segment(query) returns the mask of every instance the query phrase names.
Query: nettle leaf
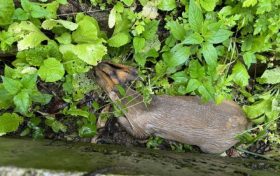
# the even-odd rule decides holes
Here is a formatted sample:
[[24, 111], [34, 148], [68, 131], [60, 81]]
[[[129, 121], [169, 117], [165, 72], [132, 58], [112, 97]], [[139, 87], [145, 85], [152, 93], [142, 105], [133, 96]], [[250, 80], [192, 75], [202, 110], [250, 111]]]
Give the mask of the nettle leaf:
[[250, 67], [252, 63], [256, 63], [256, 57], [254, 53], [249, 51], [250, 52], [246, 52], [243, 54], [243, 58], [245, 65], [246, 63], [247, 68], [249, 68]]
[[140, 52], [145, 46], [145, 39], [141, 37], [134, 37], [133, 40], [133, 46], [135, 50], [135, 52]]
[[96, 133], [96, 126], [93, 124], [86, 124], [82, 126], [79, 130], [79, 136], [82, 137], [93, 137]]
[[218, 31], [213, 33], [212, 35], [208, 36], [207, 35], [206, 41], [210, 42], [208, 43], [216, 44], [221, 43], [228, 39], [229, 39], [229, 38], [232, 34], [232, 32], [228, 30], [224, 29], [221, 29], [221, 27]]
[[201, 65], [198, 60], [191, 60], [189, 64], [188, 70], [187, 70], [191, 77], [191, 78], [195, 78], [200, 79], [205, 77], [205, 68], [202, 66]]
[[12, 79], [7, 77], [1, 76], [3, 81], [3, 85], [4, 87], [10, 94], [14, 95], [21, 89], [23, 85], [22, 84], [19, 80]]
[[217, 0], [201, 0], [199, 1], [201, 6], [207, 11], [213, 11], [215, 7], [217, 2], [219, 1]]
[[12, 95], [4, 88], [3, 84], [0, 84], [0, 98], [1, 96], [0, 101], [0, 109], [6, 109], [10, 107], [13, 103], [12, 98], [13, 100], [13, 95]]
[[130, 34], [127, 32], [122, 32], [115, 34], [107, 41], [109, 45], [109, 46], [114, 47], [119, 47], [124, 45], [130, 42], [131, 38]]
[[39, 103], [43, 105], [45, 105], [49, 103], [52, 98], [52, 95], [46, 94], [44, 94], [38, 91], [39, 90], [34, 90], [30, 95], [31, 98], [33, 102]]
[[10, 24], [12, 21], [12, 19], [15, 9], [13, 0], [0, 0], [0, 26], [4, 26]]
[[163, 57], [164, 61], [168, 66], [169, 67], [175, 67], [183, 64], [187, 62], [189, 58], [190, 54], [190, 48], [182, 45], [183, 44], [178, 44], [174, 46], [170, 51], [163, 53]]
[[203, 21], [204, 21], [202, 12], [200, 8], [197, 3], [193, 0], [190, 0], [189, 11], [188, 10], [189, 23], [191, 27], [194, 31], [199, 32], [201, 31], [201, 27], [203, 26]]
[[231, 76], [232, 77], [234, 82], [238, 85], [242, 87], [244, 87], [248, 85], [248, 82], [250, 77], [245, 67], [242, 63], [238, 61], [234, 66], [233, 69]]
[[191, 34], [186, 37], [182, 42], [184, 44], [200, 44], [202, 43], [204, 39], [203, 38], [199, 33], [195, 32]]
[[186, 93], [189, 93], [194, 91], [200, 87], [202, 85], [203, 85], [201, 82], [196, 79], [190, 79], [187, 86], [186, 91]]
[[52, 128], [52, 130], [56, 133], [60, 132], [58, 131], [66, 132], [67, 128], [67, 126], [66, 126], [60, 122], [55, 119], [55, 118], [50, 116], [46, 116], [46, 122], [45, 120], [46, 125], [47, 125]]
[[246, 7], [255, 6], [257, 4], [258, 0], [245, 0], [242, 5], [242, 7]]
[[31, 90], [36, 88], [37, 86], [37, 75], [35, 74], [31, 74], [29, 75], [24, 75], [24, 76], [21, 80], [21, 82], [23, 86], [23, 88], [25, 88]]
[[215, 66], [217, 63], [218, 56], [217, 55], [217, 51], [215, 47], [214, 48], [213, 44], [209, 43], [205, 42], [207, 43], [203, 43], [202, 46], [202, 53], [206, 62], [209, 66]]
[[173, 35], [175, 39], [179, 40], [183, 40], [185, 36], [186, 32], [184, 28], [183, 24], [181, 24], [177, 21], [168, 21], [166, 25], [166, 27], [170, 29], [171, 35]]
[[48, 30], [50, 30], [54, 28], [55, 27], [59, 26], [63, 26], [65, 28], [71, 30], [69, 31], [73, 31], [77, 29], [78, 28], [78, 24], [74, 23], [70, 21], [62, 20], [58, 20], [48, 19], [50, 20], [45, 20], [42, 24], [42, 28]]
[[25, 21], [29, 19], [29, 14], [21, 8], [17, 8], [14, 13], [13, 18], [13, 19], [21, 21]]
[[16, 96], [14, 96], [13, 100], [16, 107], [16, 111], [22, 113], [20, 114], [25, 114], [27, 113], [29, 108], [31, 105], [31, 100], [27, 90], [26, 89], [22, 89]]
[[159, 9], [165, 11], [170, 11], [174, 9], [175, 7], [176, 9], [176, 0], [160, 0], [160, 2], [158, 6]]
[[49, 58], [45, 60], [43, 64], [38, 71], [38, 76], [39, 74], [40, 78], [46, 82], [54, 82], [59, 80], [63, 78], [65, 72], [64, 69], [63, 64], [58, 61], [57, 59], [53, 58]]
[[15, 113], [5, 113], [0, 116], [0, 136], [5, 135], [7, 133], [16, 131], [21, 123], [23, 122], [23, 118]]
[[75, 45], [71, 44], [65, 45], [61, 45], [59, 49], [62, 54], [71, 53], [72, 53], [78, 57], [80, 59], [88, 64], [95, 66], [98, 62], [102, 60], [103, 56], [107, 53], [107, 48], [103, 45], [101, 43], [97, 43], [95, 44], [81, 44]]
[[77, 30], [72, 33], [72, 39], [77, 43], [94, 43], [102, 41], [103, 40], [99, 38], [100, 28], [99, 30], [98, 22], [92, 17], [84, 15], [79, 13], [76, 17], [76, 23], [80, 26], [78, 26]]
[[280, 83], [280, 67], [277, 67], [273, 69], [269, 69], [265, 70], [265, 71], [261, 77], [262, 78], [258, 79], [258, 82], [262, 84], [276, 84]]

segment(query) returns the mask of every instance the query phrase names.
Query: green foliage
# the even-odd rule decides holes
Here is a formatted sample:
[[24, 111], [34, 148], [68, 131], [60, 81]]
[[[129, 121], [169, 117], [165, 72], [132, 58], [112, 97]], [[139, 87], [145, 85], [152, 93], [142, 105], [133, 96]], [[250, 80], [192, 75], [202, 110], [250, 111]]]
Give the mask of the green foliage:
[[0, 136], [5, 135], [7, 133], [16, 131], [21, 123], [23, 122], [23, 118], [15, 113], [5, 113], [0, 116]]
[[[27, 122], [27, 126], [21, 135], [31, 134], [36, 138], [42, 137], [45, 130], [40, 126], [47, 125], [56, 133], [68, 131], [62, 120], [56, 120], [56, 116], [43, 112], [43, 105], [50, 105], [51, 95], [44, 93], [46, 89], [41, 90], [43, 86], [54, 85], [62, 88], [58, 96], [70, 105], [57, 113], [77, 118], [77, 133], [82, 137], [91, 137], [96, 134], [96, 116], [90, 113], [91, 109], [83, 104], [86, 95], [97, 89], [94, 81], [88, 77], [88, 72], [104, 59], [124, 60], [132, 64], [139, 69], [135, 88], [143, 94], [146, 103], [150, 102], [152, 94], [191, 95], [199, 95], [203, 101], [213, 101], [220, 103], [226, 99], [235, 99], [242, 105], [245, 113], [254, 126], [239, 137], [242, 143], [247, 144], [266, 138], [275, 146], [279, 145], [277, 126], [280, 108], [279, 103], [279, 76], [280, 34], [279, 11], [280, 3], [276, 0], [252, 0], [230, 1], [206, 0], [158, 0], [154, 1], [142, 0], [138, 1], [130, 0], [112, 1], [90, 0], [92, 5], [99, 6], [101, 10], [110, 8], [108, 26], [113, 32], [101, 31], [97, 20], [83, 13], [77, 13], [74, 18], [59, 19], [56, 13], [60, 4], [67, 4], [66, 0], [43, 1], [37, 2], [26, 0], [20, 0], [20, 6], [16, 9], [13, 1], [0, 0], [0, 51], [7, 52], [17, 50], [16, 58], [12, 58], [5, 67], [0, 86], [0, 108], [6, 120], [8, 116], [13, 126], [8, 128], [0, 124], [0, 133], [4, 134], [15, 130], [24, 118]], [[265, 64], [267, 68], [263, 73], [251, 71], [260, 63]], [[146, 144], [152, 148], [157, 148], [157, 144], [162, 142], [156, 137]], [[123, 115], [118, 104], [114, 115]], [[7, 112], [18, 112], [23, 116], [18, 118], [15, 114], [7, 115]], [[174, 149], [180, 150], [185, 148], [179, 145], [173, 145]], [[126, 92], [119, 88], [120, 93]]]

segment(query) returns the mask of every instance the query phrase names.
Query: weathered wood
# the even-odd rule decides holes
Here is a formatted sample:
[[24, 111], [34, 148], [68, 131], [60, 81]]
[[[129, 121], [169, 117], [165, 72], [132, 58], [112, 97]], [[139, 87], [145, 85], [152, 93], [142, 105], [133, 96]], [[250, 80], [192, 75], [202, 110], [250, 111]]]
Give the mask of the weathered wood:
[[4, 166], [23, 168], [44, 169], [72, 172], [86, 172], [92, 175], [97, 174], [113, 174], [136, 175], [213, 175], [217, 176], [230, 175], [277, 175], [280, 171], [280, 163], [271, 161], [261, 160], [225, 158], [214, 155], [187, 153], [178, 153], [172, 152], [151, 150], [139, 148], [122, 148], [119, 146], [97, 145], [86, 143], [76, 143], [56, 142], [48, 140], [13, 139], [0, 137], [0, 169]]

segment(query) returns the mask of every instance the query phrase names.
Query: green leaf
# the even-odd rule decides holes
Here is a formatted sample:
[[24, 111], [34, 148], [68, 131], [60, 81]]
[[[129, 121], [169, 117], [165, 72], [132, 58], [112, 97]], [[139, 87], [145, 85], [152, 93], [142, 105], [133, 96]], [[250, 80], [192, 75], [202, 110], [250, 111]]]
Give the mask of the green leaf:
[[119, 32], [121, 33], [114, 34], [108, 41], [109, 46], [114, 47], [119, 47], [124, 45], [130, 42], [131, 38], [128, 32]]
[[0, 0], [0, 26], [4, 26], [10, 24], [12, 21], [12, 19], [15, 9], [13, 0]]
[[2, 76], [3, 84], [4, 87], [10, 94], [14, 95], [23, 87], [22, 83], [18, 80], [13, 79], [6, 77]]
[[87, 118], [90, 116], [89, 112], [81, 109], [76, 108], [75, 106], [71, 106], [69, 109], [69, 110], [66, 111], [66, 115], [67, 114], [74, 116], [79, 116]]
[[186, 71], [179, 71], [181, 72], [177, 72], [170, 76], [176, 83], [186, 83], [188, 80], [187, 76], [185, 72]]
[[276, 84], [280, 83], [280, 67], [275, 67], [277, 68], [269, 69], [265, 70], [265, 71], [261, 77], [262, 78], [258, 80], [259, 83], [264, 84]]
[[70, 44], [71, 42], [71, 34], [69, 33], [63, 33], [63, 34], [55, 38], [60, 44]]
[[59, 49], [62, 54], [72, 53], [78, 57], [80, 59], [86, 63], [92, 65], [96, 66], [98, 62], [102, 60], [103, 56], [107, 53], [107, 48], [103, 45], [101, 43], [97, 43], [95, 44], [82, 44], [74, 45], [70, 44], [66, 45], [61, 45]]
[[160, 2], [158, 6], [159, 9], [165, 11], [170, 11], [174, 9], [175, 7], [176, 9], [176, 0], [160, 0]]
[[117, 15], [116, 10], [115, 8], [112, 8], [109, 14], [108, 23], [109, 28], [113, 28], [115, 26], [116, 20], [116, 13]]
[[23, 86], [23, 88], [25, 88], [31, 90], [37, 88], [37, 76], [36, 74], [33, 74], [29, 75], [24, 75], [24, 76], [21, 80], [21, 82]]
[[130, 6], [131, 6], [134, 1], [135, 0], [121, 0], [125, 5]]
[[44, 18], [44, 17], [46, 18], [50, 16], [51, 14], [44, 8], [38, 3], [31, 2], [28, 0], [21, 0], [21, 5], [24, 10], [25, 11], [29, 13], [33, 18]]
[[191, 78], [195, 78], [200, 79], [205, 77], [205, 68], [202, 66], [201, 65], [198, 60], [191, 60], [189, 64], [189, 66], [188, 71], [191, 77]]
[[6, 109], [10, 107], [13, 103], [12, 98], [13, 100], [13, 95], [12, 95], [4, 88], [3, 84], [0, 84], [0, 107], [1, 111], [2, 109]]
[[58, 20], [48, 19], [50, 20], [45, 20], [42, 24], [42, 28], [48, 30], [50, 30], [54, 28], [55, 27], [59, 26], [63, 26], [65, 28], [71, 30], [69, 31], [73, 31], [77, 29], [78, 28], [78, 24], [74, 23], [70, 21], [62, 20]]
[[23, 118], [15, 113], [5, 113], [0, 116], [0, 136], [5, 135], [7, 133], [16, 131], [21, 123], [23, 122]]
[[258, 0], [245, 0], [242, 5], [242, 7], [246, 7], [255, 6], [257, 4]]
[[80, 26], [78, 26], [77, 30], [72, 33], [72, 39], [77, 43], [94, 43], [102, 41], [103, 40], [99, 38], [100, 29], [99, 28], [98, 23], [93, 17], [82, 15], [84, 14], [78, 14], [76, 17], [76, 23]]
[[232, 34], [232, 32], [228, 30], [224, 29], [221, 29], [221, 27], [218, 31], [213, 33], [212, 35], [208, 36], [207, 35], [206, 41], [210, 42], [208, 43], [216, 44], [221, 43], [228, 39], [229, 39], [229, 38]]
[[16, 37], [18, 42], [17, 47], [18, 47], [18, 51], [27, 50], [25, 49], [33, 48], [39, 45], [42, 41], [47, 40], [48, 40], [48, 37], [43, 33], [32, 23], [28, 21], [23, 21], [20, 23], [14, 23], [10, 25], [8, 30], [13, 33]]
[[93, 137], [96, 133], [96, 126], [91, 124], [86, 124], [82, 126], [79, 130], [79, 136], [82, 137]]
[[38, 76], [39, 74], [40, 78], [46, 82], [54, 82], [59, 80], [63, 78], [65, 72], [64, 69], [63, 64], [58, 61], [57, 59], [53, 58], [49, 58], [45, 60], [38, 71]]
[[249, 68], [250, 67], [252, 63], [256, 63], [256, 57], [254, 53], [249, 51], [250, 52], [246, 52], [243, 54], [243, 58], [245, 65], [246, 63], [247, 68]]
[[187, 85], [186, 92], [187, 93], [193, 92], [194, 91], [199, 88], [202, 84], [201, 82], [196, 79], [190, 79]]
[[17, 8], [14, 13], [13, 18], [13, 19], [21, 21], [25, 21], [28, 20], [29, 16], [29, 14], [21, 8]]
[[47, 94], [43, 94], [40, 92], [36, 90], [34, 92], [33, 90], [31, 94], [30, 95], [30, 96], [33, 102], [39, 103], [43, 105], [45, 105], [49, 103], [52, 97], [52, 95]]
[[218, 56], [217, 55], [217, 51], [215, 47], [214, 48], [213, 44], [209, 43], [205, 42], [207, 43], [203, 43], [202, 46], [202, 53], [206, 62], [209, 66], [215, 66], [217, 63]]
[[27, 91], [26, 92], [24, 88], [21, 92], [20, 92], [15, 96], [14, 96], [13, 100], [16, 107], [16, 111], [20, 112], [22, 114], [26, 114], [28, 111], [28, 109], [31, 105], [31, 100]]
[[166, 27], [170, 30], [171, 34], [172, 35], [173, 35], [175, 39], [179, 40], [183, 40], [185, 36], [186, 32], [184, 28], [183, 24], [181, 24], [177, 21], [168, 21], [166, 25]]
[[199, 33], [195, 32], [196, 33], [193, 33], [187, 36], [182, 42], [184, 44], [200, 44], [202, 43], [204, 39], [203, 38]]
[[233, 69], [231, 76], [233, 77], [233, 81], [238, 85], [242, 87], [244, 87], [248, 85], [248, 82], [250, 77], [245, 67], [242, 63], [238, 61], [234, 66]]
[[67, 130], [67, 126], [66, 126], [60, 122], [55, 119], [54, 117], [48, 116], [46, 118], [45, 124], [46, 122], [46, 125], [50, 126], [55, 133], [58, 133], [59, 131], [64, 132], [68, 131]]
[[194, 31], [199, 32], [201, 31], [201, 27], [203, 26], [203, 21], [204, 21], [202, 12], [200, 8], [197, 3], [193, 0], [190, 0], [189, 11], [188, 10], [189, 23], [191, 27]]
[[174, 46], [170, 51], [163, 53], [163, 57], [164, 61], [168, 66], [169, 67], [175, 67], [187, 62], [189, 58], [190, 54], [190, 48], [182, 45], [180, 44], [178, 44]]
[[133, 40], [133, 46], [135, 50], [135, 52], [140, 52], [145, 46], [145, 39], [141, 37], [134, 37]]
[[218, 0], [201, 0], [199, 1], [201, 6], [207, 11], [213, 11], [215, 7]]

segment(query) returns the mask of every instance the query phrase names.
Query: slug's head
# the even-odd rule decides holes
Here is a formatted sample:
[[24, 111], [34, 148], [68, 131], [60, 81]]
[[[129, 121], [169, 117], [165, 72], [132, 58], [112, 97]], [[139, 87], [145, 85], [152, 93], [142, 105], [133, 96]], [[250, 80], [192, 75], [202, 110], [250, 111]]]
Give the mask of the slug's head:
[[137, 70], [131, 67], [119, 64], [114, 64], [110, 62], [100, 62], [95, 68], [95, 75], [97, 83], [108, 93], [110, 93], [116, 91], [116, 85], [120, 85], [125, 86], [126, 83], [137, 79]]

